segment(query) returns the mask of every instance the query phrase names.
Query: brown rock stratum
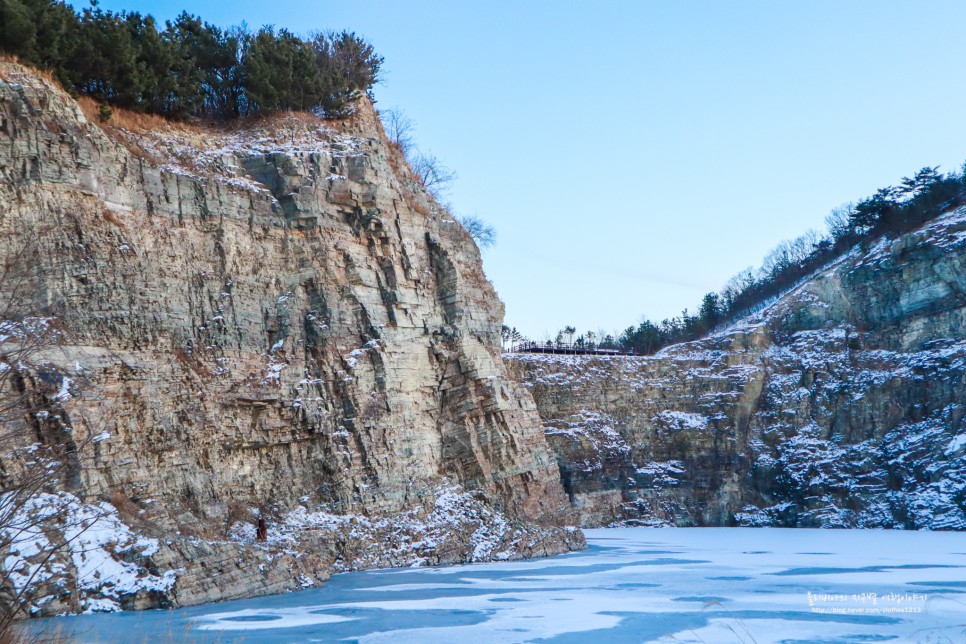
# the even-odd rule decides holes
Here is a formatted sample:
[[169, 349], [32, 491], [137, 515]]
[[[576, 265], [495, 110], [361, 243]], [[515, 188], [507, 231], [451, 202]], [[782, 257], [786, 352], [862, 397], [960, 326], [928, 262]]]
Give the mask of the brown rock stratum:
[[300, 588], [327, 578], [331, 571], [365, 567], [503, 559], [558, 553], [583, 546], [530, 394], [507, 376], [498, 348], [503, 306], [483, 273], [478, 250], [467, 232], [423, 190], [384, 135], [372, 106], [364, 98], [355, 117], [335, 124], [299, 114], [243, 124], [232, 130], [160, 124], [130, 129], [88, 121], [76, 102], [34, 72], [6, 62], [0, 67], [0, 254], [9, 259], [31, 248], [27, 310], [52, 310], [63, 327], [63, 340], [20, 368], [19, 386], [34, 394], [30, 407], [6, 420], [23, 445], [61, 440], [78, 445], [64, 489], [75, 508], [118, 507], [117, 519], [154, 544], [103, 543], [102, 551], [126, 563], [127, 581], [86, 580], [76, 554], [57, 557], [65, 567], [44, 582], [72, 593], [41, 607], [42, 612], [189, 604]]

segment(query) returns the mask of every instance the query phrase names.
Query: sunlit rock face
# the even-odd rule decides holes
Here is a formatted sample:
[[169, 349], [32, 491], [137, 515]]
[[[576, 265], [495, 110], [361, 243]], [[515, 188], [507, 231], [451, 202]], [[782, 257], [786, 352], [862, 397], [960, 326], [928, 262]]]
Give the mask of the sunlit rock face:
[[700, 526], [745, 525], [966, 529], [966, 374], [966, 211], [956, 210], [913, 233], [855, 250], [751, 317], [702, 340], [670, 347], [650, 358], [514, 355], [507, 363], [533, 394], [571, 499], [586, 527], [628, 522]]
[[[94, 124], [64, 92], [20, 66], [0, 63], [0, 254], [9, 259], [26, 247], [36, 251], [27, 278], [31, 305], [51, 307], [64, 327], [63, 341], [23, 368], [22, 386], [34, 391], [33, 408], [6, 423], [26, 443], [57, 438], [40, 430], [35, 411], [50, 408], [78, 446], [68, 490], [82, 503], [111, 502], [120, 511], [116, 518], [160, 542], [156, 551], [127, 556], [149, 576], [175, 570], [177, 579], [151, 595], [111, 595], [114, 607], [194, 603], [297, 588], [324, 580], [331, 571], [359, 567], [513, 558], [566, 551], [584, 545], [557, 471], [529, 393], [508, 376], [498, 350], [503, 307], [482, 271], [479, 253], [470, 236], [419, 187], [399, 152], [388, 144], [372, 107], [362, 98], [356, 117], [336, 124], [297, 114], [218, 130], [167, 124]], [[86, 583], [68, 556], [62, 574], [66, 591], [85, 589], [71, 610], [103, 608], [100, 586]]]

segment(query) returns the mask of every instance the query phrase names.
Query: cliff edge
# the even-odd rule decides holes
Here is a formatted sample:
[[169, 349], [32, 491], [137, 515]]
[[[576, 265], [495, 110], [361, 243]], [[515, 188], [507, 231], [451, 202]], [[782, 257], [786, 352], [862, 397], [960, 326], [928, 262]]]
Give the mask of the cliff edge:
[[634, 524], [700, 526], [761, 526], [936, 529], [966, 530], [966, 209], [956, 209], [910, 233], [859, 246], [751, 316], [702, 340], [667, 347], [652, 357], [616, 357], [513, 355], [507, 362], [534, 395], [569, 494], [584, 526]]
[[[38, 74], [14, 64], [0, 62], [0, 256], [23, 273], [15, 290], [7, 279], [2, 296], [26, 314], [43, 309], [59, 327], [59, 341], [16, 365], [9, 386], [21, 407], [3, 418], [5, 433], [18, 438], [7, 454], [36, 445], [63, 444], [68, 474], [34, 507], [64, 507], [29, 543], [9, 539], [5, 565], [15, 584], [32, 584], [43, 591], [35, 613], [185, 605], [305, 587], [346, 569], [516, 558], [557, 553], [583, 546], [531, 397], [505, 370], [498, 350], [503, 307], [483, 273], [478, 251], [468, 233], [427, 195], [385, 137], [373, 107], [363, 98], [355, 117], [336, 123], [294, 113], [224, 129], [113, 119], [98, 125], [72, 99]], [[62, 538], [68, 542], [51, 561], [41, 562], [35, 553]], [[96, 527], [73, 535], [84, 516], [96, 517]]]

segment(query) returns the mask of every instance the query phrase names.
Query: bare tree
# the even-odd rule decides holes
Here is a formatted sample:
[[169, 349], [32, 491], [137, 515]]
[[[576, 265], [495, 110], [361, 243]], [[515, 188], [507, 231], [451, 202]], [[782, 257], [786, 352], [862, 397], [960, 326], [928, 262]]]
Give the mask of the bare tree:
[[760, 271], [761, 279], [771, 279], [792, 266], [800, 264], [808, 258], [821, 237], [815, 230], [810, 229], [800, 236], [792, 240], [784, 240], [768, 253], [764, 259]]
[[416, 145], [414, 139], [415, 122], [399, 108], [390, 108], [379, 113], [388, 141], [403, 154], [411, 170], [421, 184], [437, 201], [447, 192], [449, 185], [457, 178], [457, 174], [441, 162], [435, 155], [421, 151]]
[[436, 156], [415, 150], [407, 157], [410, 167], [422, 185], [432, 196], [438, 200], [448, 191], [449, 186], [457, 177], [456, 173], [441, 163]]
[[[436, 156], [419, 150], [414, 143], [413, 132], [415, 128], [415, 122], [398, 108], [390, 108], [379, 113], [389, 142], [403, 154], [411, 170], [424, 189], [440, 203], [444, 210], [451, 212], [451, 208], [442, 202], [442, 197], [448, 191], [450, 184], [458, 177], [455, 172], [441, 163]], [[496, 241], [496, 230], [477, 216], [467, 215], [453, 218], [458, 220], [472, 237], [479, 247], [486, 248], [493, 246]]]
[[[61, 343], [64, 333], [55, 310], [36, 298], [38, 279], [42, 274], [38, 235], [34, 235], [13, 252], [0, 259], [0, 558], [0, 642], [12, 636], [16, 619], [57, 591], [56, 584], [46, 583], [56, 559], [98, 521], [100, 512], [96, 506], [90, 506], [80, 515], [70, 513], [63, 491], [77, 486], [79, 477], [79, 452], [91, 439], [75, 441], [69, 417], [62, 406], [70, 398], [73, 380], [45, 363], [44, 357]], [[60, 536], [55, 539], [47, 537], [51, 528]]]
[[406, 115], [401, 109], [394, 107], [379, 112], [379, 116], [382, 121], [387, 137], [392, 145], [394, 145], [404, 156], [408, 157], [414, 147], [413, 132], [415, 128], [415, 124], [413, 120]]
[[831, 210], [829, 214], [825, 217], [825, 222], [829, 233], [833, 239], [837, 239], [846, 235], [851, 230], [851, 223], [855, 209], [853, 203], [849, 202]]
[[496, 231], [491, 225], [487, 224], [478, 217], [470, 215], [466, 215], [458, 218], [458, 220], [475, 241], [480, 248], [488, 248], [494, 245], [496, 241]]

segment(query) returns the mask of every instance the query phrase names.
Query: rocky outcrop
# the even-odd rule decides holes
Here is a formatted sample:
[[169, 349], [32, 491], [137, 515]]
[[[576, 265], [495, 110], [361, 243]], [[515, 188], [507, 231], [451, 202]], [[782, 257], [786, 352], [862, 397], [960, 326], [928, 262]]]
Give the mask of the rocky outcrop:
[[[529, 393], [507, 375], [498, 350], [503, 308], [485, 276], [472, 238], [417, 184], [399, 153], [387, 143], [372, 107], [363, 100], [356, 117], [336, 124], [297, 114], [224, 130], [159, 123], [95, 124], [60, 89], [24, 68], [4, 62], [0, 71], [0, 257], [36, 257], [5, 299], [30, 296], [22, 310], [54, 310], [64, 340], [20, 368], [19, 386], [41, 405], [5, 419], [5, 428], [25, 445], [56, 440], [35, 421], [42, 407], [58, 418], [59, 436], [80, 446], [66, 491], [83, 507], [109, 503], [125, 526], [159, 541], [156, 548], [119, 547], [123, 539], [105, 543], [114, 559], [122, 549], [141, 579], [176, 577], [168, 586], [123, 593], [110, 591], [113, 582], [87, 583], [75, 558], [61, 557], [62, 569], [51, 578], [73, 594], [72, 610], [194, 603], [278, 591], [319, 582], [335, 569], [522, 557], [583, 547], [558, 476]], [[17, 566], [33, 565], [26, 554]]]
[[914, 233], [860, 247], [749, 318], [700, 341], [669, 347], [651, 358], [515, 355], [507, 361], [535, 398], [566, 487], [584, 526], [636, 523], [709, 526], [744, 525], [966, 529], [966, 231], [966, 210], [948, 213]]

